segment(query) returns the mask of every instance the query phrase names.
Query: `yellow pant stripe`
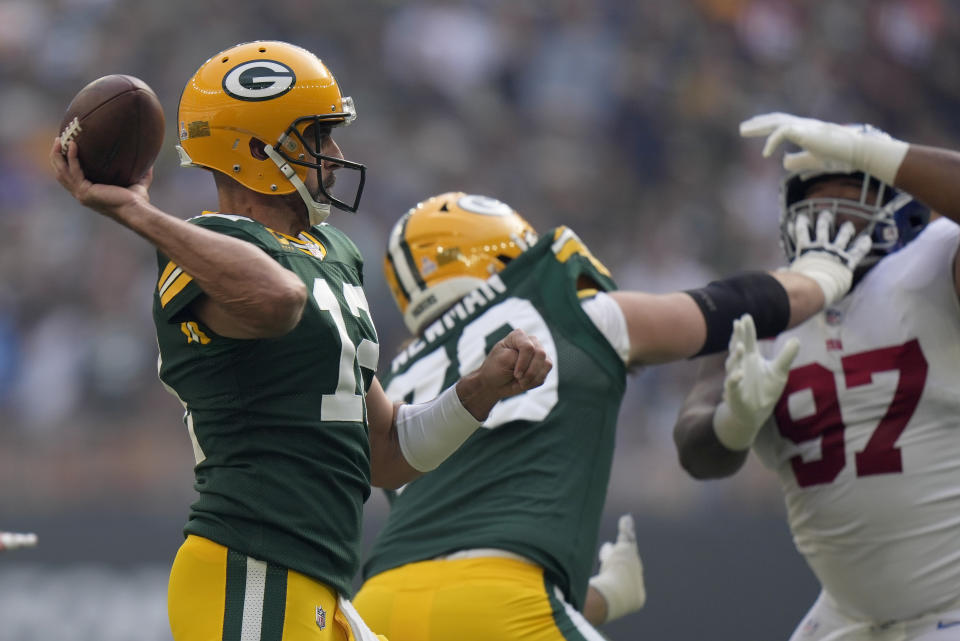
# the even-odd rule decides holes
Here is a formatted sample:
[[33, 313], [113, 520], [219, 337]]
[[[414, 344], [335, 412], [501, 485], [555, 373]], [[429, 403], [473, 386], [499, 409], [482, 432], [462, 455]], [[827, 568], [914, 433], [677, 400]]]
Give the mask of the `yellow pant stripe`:
[[168, 595], [169, 618], [174, 641], [358, 641], [339, 606], [337, 593], [325, 584], [299, 573], [243, 555], [204, 538], [190, 535], [180, 548], [171, 571]]

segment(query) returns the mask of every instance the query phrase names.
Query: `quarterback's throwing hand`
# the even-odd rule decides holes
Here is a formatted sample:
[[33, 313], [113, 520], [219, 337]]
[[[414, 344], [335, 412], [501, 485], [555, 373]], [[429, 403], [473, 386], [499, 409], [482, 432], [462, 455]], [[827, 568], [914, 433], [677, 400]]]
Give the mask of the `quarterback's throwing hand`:
[[849, 173], [855, 171], [863, 171], [876, 177], [883, 182], [892, 185], [909, 145], [868, 124], [843, 125], [776, 112], [756, 116], [740, 123], [740, 134], [745, 137], [767, 136], [763, 152], [763, 157], [769, 157], [779, 145], [788, 141], [802, 148], [801, 152], [785, 154], [783, 164], [787, 170], [798, 172], [815, 171], [833, 173]]
[[729, 346], [729, 354], [726, 360], [723, 399], [715, 411], [713, 427], [718, 439], [726, 448], [736, 451], [744, 450], [750, 447], [763, 424], [770, 415], [786, 384], [791, 364], [799, 351], [799, 342], [796, 337], [790, 338], [779, 354], [770, 360], [765, 359], [758, 350], [756, 331], [752, 316], [746, 314], [734, 322], [734, 327]]
[[140, 181], [128, 187], [93, 183], [85, 177], [78, 156], [77, 142], [70, 141], [65, 152], [62, 148], [59, 138], [55, 138], [49, 154], [49, 159], [56, 179], [71, 195], [83, 205], [106, 216], [114, 217], [116, 210], [139, 201], [149, 202], [148, 189], [153, 177], [152, 167]]
[[618, 534], [616, 542], [604, 542], [599, 551], [600, 571], [589, 580], [589, 584], [603, 596], [607, 606], [607, 622], [643, 608], [646, 598], [646, 594], [643, 576], [643, 567], [637, 547], [633, 517], [629, 513], [620, 517], [618, 523]]

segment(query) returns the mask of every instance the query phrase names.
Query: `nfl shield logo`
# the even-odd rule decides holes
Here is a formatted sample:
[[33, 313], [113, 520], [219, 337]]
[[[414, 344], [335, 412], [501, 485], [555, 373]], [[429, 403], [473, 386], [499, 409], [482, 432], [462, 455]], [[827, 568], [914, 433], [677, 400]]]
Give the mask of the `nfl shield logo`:
[[828, 325], [833, 326], [839, 325], [843, 319], [843, 312], [837, 309], [830, 308], [825, 311], [825, 319]]
[[815, 634], [819, 628], [819, 621], [815, 619], [811, 619], [804, 622], [804, 623], [801, 629], [801, 634], [804, 636], [811, 636]]
[[316, 606], [316, 623], [320, 630], [324, 630], [326, 623], [326, 614], [323, 608], [319, 606]]

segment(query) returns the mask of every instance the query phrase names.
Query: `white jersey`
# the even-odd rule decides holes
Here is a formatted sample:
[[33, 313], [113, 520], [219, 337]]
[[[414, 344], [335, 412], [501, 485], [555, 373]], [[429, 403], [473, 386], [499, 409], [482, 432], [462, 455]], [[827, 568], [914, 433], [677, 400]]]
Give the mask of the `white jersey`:
[[783, 487], [794, 542], [828, 593], [851, 615], [879, 623], [909, 618], [942, 608], [960, 598], [960, 308], [953, 278], [953, 263], [960, 239], [960, 227], [943, 218], [932, 223], [908, 246], [880, 261], [843, 300], [812, 319], [760, 347], [767, 357], [778, 352], [789, 337], [798, 336], [801, 347], [775, 412], [759, 434], [754, 447], [764, 464], [776, 471]]

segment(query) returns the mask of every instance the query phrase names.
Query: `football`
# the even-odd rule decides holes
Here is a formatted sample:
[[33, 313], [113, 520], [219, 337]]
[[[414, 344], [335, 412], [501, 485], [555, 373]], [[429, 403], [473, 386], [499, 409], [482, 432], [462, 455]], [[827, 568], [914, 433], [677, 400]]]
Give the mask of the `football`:
[[69, 104], [60, 126], [60, 139], [65, 151], [65, 144], [72, 140], [77, 143], [78, 158], [85, 175], [91, 182], [127, 186], [137, 182], [152, 166], [159, 152], [164, 137], [165, 123], [162, 107], [156, 95], [148, 85], [138, 78], [127, 75], [107, 75], [92, 82], [80, 90]]

